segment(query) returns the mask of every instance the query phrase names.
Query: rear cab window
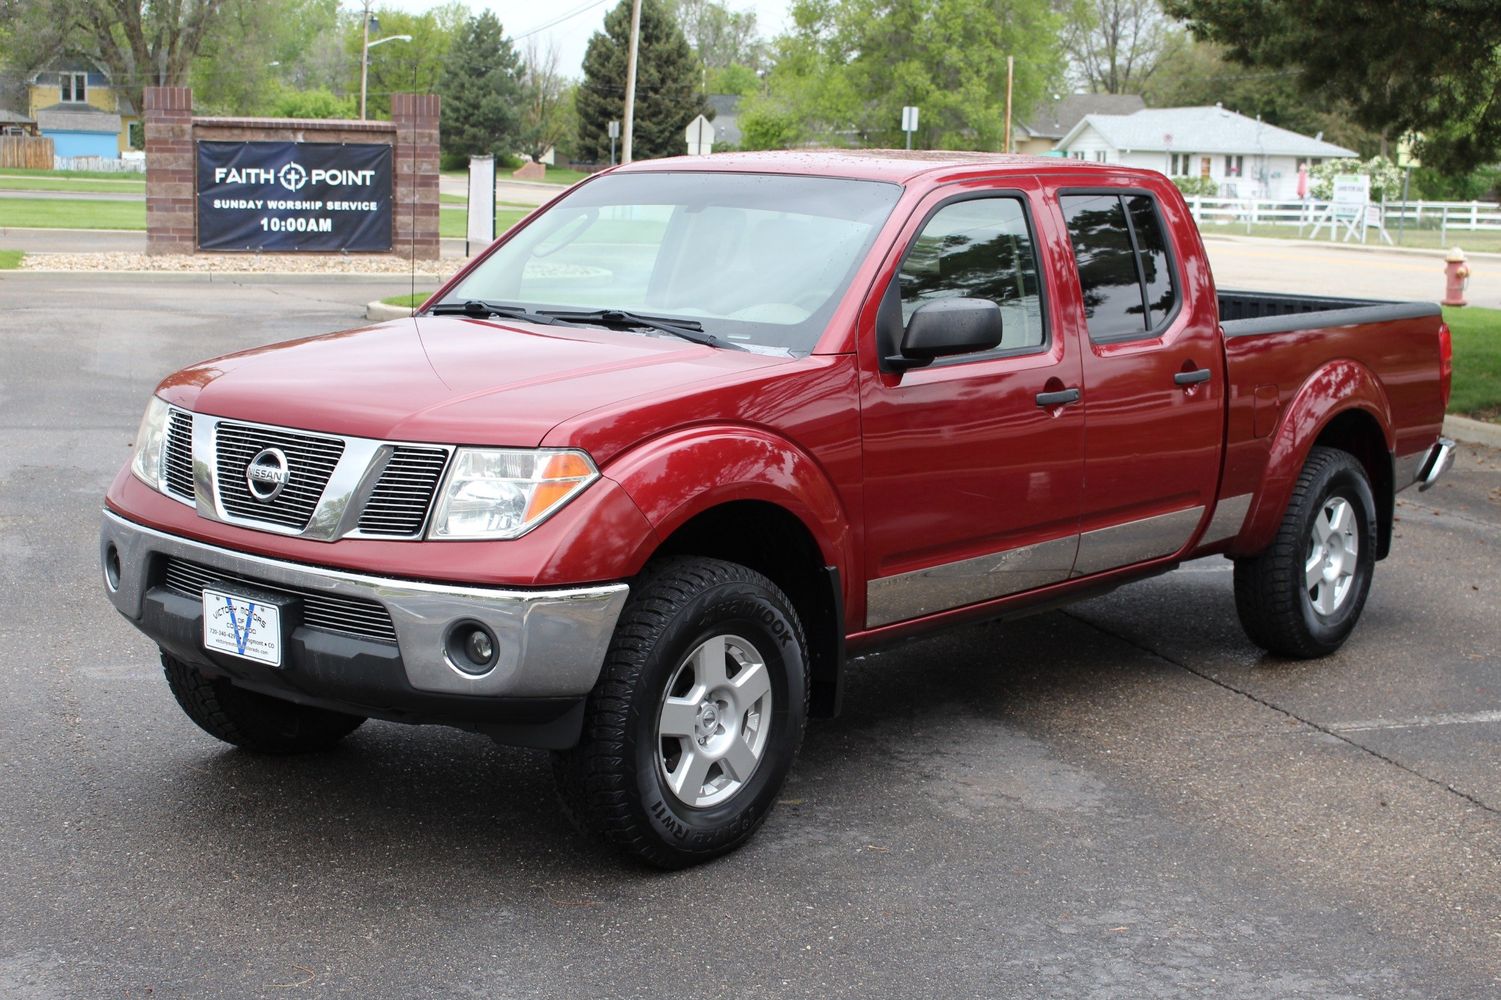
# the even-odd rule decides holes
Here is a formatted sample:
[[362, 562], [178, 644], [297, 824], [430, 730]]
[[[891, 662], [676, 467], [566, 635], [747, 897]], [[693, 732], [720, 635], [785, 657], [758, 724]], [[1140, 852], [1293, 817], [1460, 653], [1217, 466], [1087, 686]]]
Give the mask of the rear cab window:
[[1179, 296], [1175, 267], [1154, 198], [1146, 194], [1127, 191], [1065, 194], [1060, 199], [1077, 267], [1089, 335], [1094, 342], [1105, 342], [1150, 337], [1162, 332], [1177, 311]]

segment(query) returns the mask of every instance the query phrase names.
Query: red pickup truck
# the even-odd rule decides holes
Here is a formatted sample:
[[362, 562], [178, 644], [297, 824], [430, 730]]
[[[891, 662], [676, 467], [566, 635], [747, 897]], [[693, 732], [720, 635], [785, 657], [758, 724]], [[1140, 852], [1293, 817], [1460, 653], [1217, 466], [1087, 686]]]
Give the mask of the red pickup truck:
[[1391, 538], [1395, 494], [1444, 473], [1453, 445], [1439, 436], [1450, 383], [1450, 340], [1437, 306], [1218, 292], [1186, 202], [1162, 174], [1101, 164], [976, 154], [801, 152], [652, 161], [610, 171], [577, 185], [517, 226], [408, 318], [214, 359], [166, 377], [146, 409], [132, 459], [109, 488], [99, 548], [109, 600], [160, 647], [168, 683], [188, 716], [211, 735], [254, 752], [299, 752], [327, 748], [369, 718], [460, 726], [515, 744], [552, 749], [563, 803], [577, 822], [645, 861], [671, 868], [707, 859], [742, 844], [766, 817], [793, 762], [808, 716], [837, 712], [846, 657], [947, 625], [1033, 613], [1210, 555], [1234, 559], [1237, 610], [1252, 641], [1284, 657], [1324, 656], [1351, 634]]

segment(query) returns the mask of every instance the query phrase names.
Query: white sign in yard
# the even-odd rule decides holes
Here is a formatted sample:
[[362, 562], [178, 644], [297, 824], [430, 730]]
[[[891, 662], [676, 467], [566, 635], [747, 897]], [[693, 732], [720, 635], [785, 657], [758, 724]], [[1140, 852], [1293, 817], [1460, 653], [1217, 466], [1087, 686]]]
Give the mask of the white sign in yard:
[[489, 245], [495, 238], [495, 162], [493, 156], [470, 156], [468, 180], [468, 211], [466, 229], [466, 254], [471, 254]]
[[1336, 175], [1333, 179], [1332, 201], [1342, 218], [1359, 214], [1370, 201], [1370, 179], [1368, 175], [1356, 174], [1354, 175]]
[[203, 593], [203, 641], [206, 649], [212, 650], [279, 667], [282, 661], [280, 609], [273, 604], [264, 604], [248, 598], [205, 589]]
[[715, 133], [713, 124], [703, 115], [699, 115], [684, 129], [688, 155], [709, 155], [712, 151]]

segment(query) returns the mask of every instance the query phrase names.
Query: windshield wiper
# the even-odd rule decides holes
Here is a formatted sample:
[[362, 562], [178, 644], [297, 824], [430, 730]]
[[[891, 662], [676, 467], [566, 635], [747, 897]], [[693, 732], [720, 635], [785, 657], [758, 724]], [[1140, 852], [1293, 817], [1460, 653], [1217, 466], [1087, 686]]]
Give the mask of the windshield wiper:
[[461, 303], [447, 302], [435, 305], [428, 312], [433, 315], [463, 315], [476, 318], [497, 318], [516, 319], [546, 325], [556, 323], [557, 319], [549, 314], [529, 311], [523, 307], [471, 299]]
[[703, 331], [702, 324], [693, 320], [664, 319], [618, 309], [600, 309], [591, 311], [541, 310], [543, 315], [567, 322], [580, 323], [590, 323], [611, 326], [645, 328], [667, 333], [685, 340], [711, 347], [746, 351], [744, 346], [715, 337]]

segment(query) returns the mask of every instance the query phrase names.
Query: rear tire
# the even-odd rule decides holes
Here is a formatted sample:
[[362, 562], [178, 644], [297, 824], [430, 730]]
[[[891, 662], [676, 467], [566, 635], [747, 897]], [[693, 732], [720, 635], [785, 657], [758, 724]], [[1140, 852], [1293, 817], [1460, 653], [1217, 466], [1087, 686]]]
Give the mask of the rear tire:
[[802, 627], [790, 601], [769, 579], [743, 566], [715, 559], [679, 557], [653, 564], [637, 581], [619, 621], [598, 682], [586, 703], [582, 740], [576, 748], [554, 754], [555, 777], [565, 810], [584, 833], [598, 836], [629, 855], [661, 868], [676, 869], [706, 861], [739, 847], [753, 835], [775, 802], [800, 744], [808, 711], [809, 663]]
[[266, 754], [293, 754], [319, 751], [331, 748], [365, 721], [362, 717], [297, 704], [235, 687], [226, 680], [208, 678], [197, 669], [164, 653], [162, 661], [167, 681], [179, 704], [190, 719], [210, 735], [247, 751]]
[[1235, 597], [1240, 620], [1248, 638], [1268, 651], [1293, 659], [1317, 658], [1335, 652], [1354, 630], [1370, 589], [1377, 545], [1377, 514], [1369, 480], [1361, 463], [1346, 451], [1316, 446], [1301, 472], [1273, 543], [1260, 555], [1235, 561]]

